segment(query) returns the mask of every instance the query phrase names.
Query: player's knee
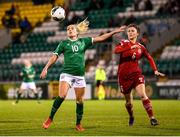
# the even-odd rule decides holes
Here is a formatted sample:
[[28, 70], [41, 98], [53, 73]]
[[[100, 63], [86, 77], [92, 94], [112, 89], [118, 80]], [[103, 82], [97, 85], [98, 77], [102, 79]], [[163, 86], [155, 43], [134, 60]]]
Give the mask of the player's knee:
[[132, 107], [134, 105], [130, 102], [126, 102], [125, 106], [128, 107]]
[[32, 90], [34, 94], [37, 94], [38, 92], [36, 90]]
[[145, 95], [140, 96], [141, 98], [141, 100], [145, 100], [149, 98]]
[[19, 89], [17, 92], [17, 93], [22, 94], [24, 90], [25, 89]]
[[65, 99], [66, 97], [66, 95], [59, 95], [59, 97]]
[[82, 104], [83, 102], [83, 98], [81, 97], [77, 97], [76, 100], [76, 102]]

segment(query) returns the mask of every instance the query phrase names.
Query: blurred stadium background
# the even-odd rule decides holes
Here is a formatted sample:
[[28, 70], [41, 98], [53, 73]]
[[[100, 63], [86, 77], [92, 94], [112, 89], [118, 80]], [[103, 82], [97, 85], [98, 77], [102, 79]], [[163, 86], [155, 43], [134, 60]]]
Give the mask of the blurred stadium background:
[[[158, 79], [154, 77], [153, 72], [146, 60], [141, 61], [142, 70], [146, 77], [147, 91], [152, 98], [167, 98], [180, 99], [180, 22], [179, 17], [180, 13], [179, 0], [93, 0], [54, 0], [53, 2], [49, 0], [1, 0], [0, 5], [0, 44], [0, 88], [1, 98], [11, 99], [15, 98], [16, 91], [21, 81], [19, 74], [22, 67], [22, 60], [27, 59], [31, 60], [36, 70], [36, 75], [35, 79], [39, 88], [42, 92], [42, 98], [46, 99], [55, 97], [58, 94], [57, 89], [59, 76], [63, 60], [63, 57], [59, 59], [55, 65], [51, 68], [47, 77], [46, 81], [40, 80], [39, 77], [40, 73], [60, 40], [66, 39], [66, 26], [71, 23], [76, 23], [88, 17], [90, 24], [90, 30], [82, 36], [96, 36], [109, 31], [121, 25], [135, 23], [139, 25], [141, 29], [141, 34], [139, 38], [139, 41], [144, 44], [155, 60], [160, 71], [168, 75], [163, 79]], [[94, 78], [96, 66], [99, 64], [103, 65], [107, 73], [106, 90], [106, 98], [120, 98], [123, 96], [118, 92], [117, 81], [118, 58], [112, 52], [114, 45], [118, 43], [120, 38], [125, 38], [124, 34], [117, 34], [111, 39], [99, 44], [95, 44], [94, 48], [87, 51], [85, 55], [86, 61], [86, 79], [88, 83], [87, 94], [88, 92], [87, 98], [96, 98], [96, 94], [94, 92]], [[50, 10], [55, 5], [61, 5], [66, 11], [66, 21], [59, 23], [50, 19]]]
[[[39, 77], [40, 73], [60, 40], [66, 39], [66, 26], [71, 23], [79, 22], [87, 17], [90, 22], [90, 30], [82, 36], [96, 36], [102, 34], [122, 25], [127, 25], [131, 23], [135, 23], [139, 25], [141, 30], [141, 34], [139, 37], [139, 41], [146, 46], [146, 47], [155, 60], [160, 71], [166, 74], [165, 78], [155, 78], [152, 70], [146, 59], [140, 62], [146, 81], [146, 91], [151, 99], [180, 99], [180, 0], [0, 0], [0, 73], [0, 99], [16, 99], [16, 93], [22, 80], [19, 74], [22, 67], [22, 63], [23, 59], [30, 59], [36, 71], [36, 76], [35, 78], [38, 89], [42, 99], [51, 99], [58, 95], [58, 81], [63, 61], [63, 57], [59, 59], [49, 71], [46, 80], [40, 80]], [[107, 80], [105, 84], [106, 100], [123, 98], [122, 94], [118, 91], [117, 79], [118, 57], [112, 53], [114, 46], [118, 43], [120, 38], [125, 38], [125, 34], [117, 34], [103, 43], [95, 44], [94, 48], [87, 51], [85, 55], [86, 63], [86, 74], [85, 74], [87, 85], [85, 99], [98, 99], [94, 89], [95, 81], [95, 70], [98, 64], [103, 65], [106, 71], [107, 76]], [[50, 10], [55, 5], [61, 5], [66, 11], [66, 19], [61, 23], [51, 20], [50, 15]], [[73, 92], [69, 92], [67, 99], [73, 99], [74, 95]], [[30, 98], [34, 96], [28, 93], [24, 93], [24, 98]]]

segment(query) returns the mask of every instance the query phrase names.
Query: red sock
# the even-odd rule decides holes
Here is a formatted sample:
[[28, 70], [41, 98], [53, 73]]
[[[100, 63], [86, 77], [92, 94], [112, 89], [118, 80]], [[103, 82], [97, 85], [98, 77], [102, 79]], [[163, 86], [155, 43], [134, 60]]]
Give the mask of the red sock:
[[133, 117], [133, 108], [132, 110], [133, 106], [132, 104], [128, 105], [125, 105], [127, 110], [130, 117]]
[[147, 100], [143, 100], [142, 102], [145, 109], [147, 113], [150, 118], [153, 117], [153, 112], [151, 103], [149, 99], [145, 99]]

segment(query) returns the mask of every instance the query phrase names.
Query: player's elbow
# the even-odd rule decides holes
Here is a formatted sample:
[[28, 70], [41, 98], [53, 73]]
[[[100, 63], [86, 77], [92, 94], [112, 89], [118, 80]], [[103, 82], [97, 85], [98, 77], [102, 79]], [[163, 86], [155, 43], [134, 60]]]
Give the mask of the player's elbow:
[[51, 58], [50, 61], [53, 63], [55, 63], [58, 58], [58, 55], [54, 54]]

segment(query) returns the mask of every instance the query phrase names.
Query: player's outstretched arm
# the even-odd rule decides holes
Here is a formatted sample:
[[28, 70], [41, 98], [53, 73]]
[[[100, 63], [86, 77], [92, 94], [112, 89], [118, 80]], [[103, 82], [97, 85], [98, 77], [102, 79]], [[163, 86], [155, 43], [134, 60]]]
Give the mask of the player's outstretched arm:
[[125, 31], [126, 26], [121, 26], [121, 27], [114, 30], [108, 33], [102, 34], [104, 35], [98, 36], [93, 38], [93, 43], [100, 42], [101, 42], [109, 38], [114, 34]]
[[50, 66], [51, 66], [55, 63], [58, 58], [58, 56], [56, 55], [52, 55], [45, 67], [43, 69], [40, 75], [40, 78], [43, 79], [46, 77], [47, 73], [48, 70]]
[[164, 74], [160, 72], [159, 72], [153, 59], [149, 54], [148, 58], [147, 58], [150, 63], [150, 64], [154, 71], [154, 73], [156, 76], [160, 76], [164, 77], [166, 75]]
[[151, 66], [154, 71], [154, 73], [156, 76], [160, 76], [164, 77], [166, 75], [162, 73], [158, 71], [158, 70], [153, 58], [151, 56], [144, 47], [143, 50], [144, 48], [144, 54], [145, 56], [148, 60]]

